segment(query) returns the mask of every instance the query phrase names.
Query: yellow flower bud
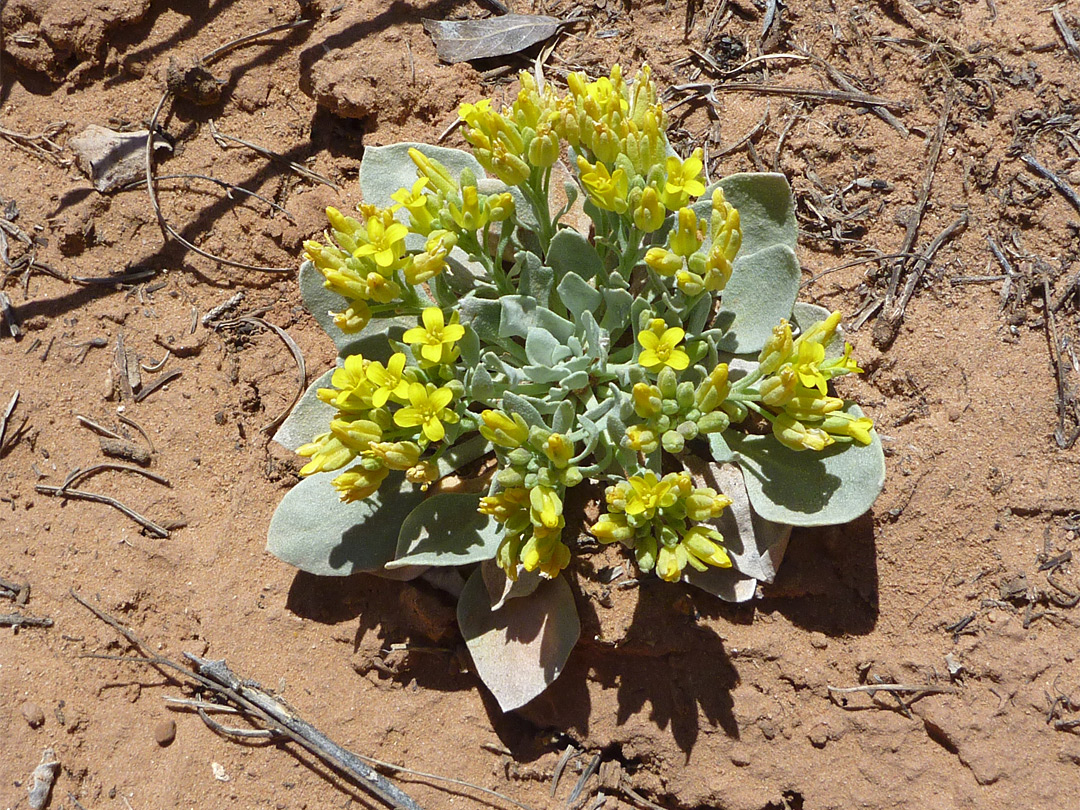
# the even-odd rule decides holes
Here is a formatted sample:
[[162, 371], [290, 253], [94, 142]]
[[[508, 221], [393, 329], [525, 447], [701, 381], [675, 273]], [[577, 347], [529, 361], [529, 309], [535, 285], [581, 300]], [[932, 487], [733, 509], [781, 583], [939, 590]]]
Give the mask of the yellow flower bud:
[[685, 207], [678, 210], [676, 227], [669, 236], [669, 246], [674, 253], [685, 258], [689, 257], [701, 247], [702, 239], [698, 231], [698, 219], [692, 208]]
[[341, 501], [348, 503], [362, 500], [375, 493], [390, 471], [384, 467], [373, 470], [358, 466], [332, 479], [332, 484], [339, 493]]
[[669, 277], [676, 275], [683, 267], [683, 259], [665, 248], [657, 247], [652, 247], [647, 250], [645, 257], [645, 263], [659, 275]]
[[516, 448], [526, 441], [529, 434], [529, 429], [523, 418], [515, 412], [509, 415], [501, 411], [493, 410], [486, 410], [481, 413], [483, 423], [480, 427], [480, 432], [485, 439], [499, 446], [509, 448]]
[[781, 444], [795, 451], [801, 451], [807, 449], [819, 451], [836, 442], [824, 430], [814, 427], [808, 427], [788, 414], [782, 413], [773, 420], [773, 434]]
[[654, 232], [662, 226], [666, 217], [666, 211], [661, 203], [656, 189], [651, 186], [646, 186], [641, 195], [640, 201], [633, 211], [633, 221], [638, 230], [648, 233]]

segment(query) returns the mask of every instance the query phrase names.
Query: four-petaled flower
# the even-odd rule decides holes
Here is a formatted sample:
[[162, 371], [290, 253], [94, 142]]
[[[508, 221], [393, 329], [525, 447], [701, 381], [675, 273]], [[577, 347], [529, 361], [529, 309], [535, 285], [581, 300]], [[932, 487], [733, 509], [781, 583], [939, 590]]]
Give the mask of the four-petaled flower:
[[408, 392], [409, 406], [401, 408], [394, 415], [394, 422], [400, 427], [421, 427], [424, 435], [428, 441], [434, 442], [442, 440], [446, 434], [443, 422], [457, 422], [457, 415], [452, 411], [448, 411], [446, 407], [453, 399], [453, 391], [446, 387], [437, 388], [432, 384], [424, 385], [418, 382], [409, 383]]
[[404, 255], [405, 249], [404, 239], [408, 232], [408, 228], [399, 222], [395, 221], [388, 225], [378, 216], [372, 216], [367, 219], [366, 227], [368, 242], [359, 246], [353, 254], [357, 257], [372, 256], [377, 266], [381, 268], [390, 268]]
[[665, 365], [680, 372], [689, 366], [689, 355], [678, 345], [685, 336], [685, 330], [680, 327], [667, 327], [662, 319], [653, 319], [648, 328], [639, 334], [638, 341], [643, 349], [638, 358], [639, 364], [650, 371], [657, 372]]
[[404, 371], [406, 356], [399, 352], [392, 355], [385, 368], [379, 361], [372, 361], [366, 370], [367, 379], [377, 386], [370, 397], [375, 408], [383, 407], [391, 397], [400, 402], [404, 402], [408, 396], [409, 380], [404, 377]]
[[702, 150], [698, 147], [684, 162], [675, 156], [668, 157], [665, 165], [666, 177], [660, 199], [669, 210], [675, 211], [685, 206], [691, 196], [700, 196], [705, 192], [705, 186], [701, 179], [701, 175], [703, 167]]
[[421, 346], [421, 356], [430, 363], [438, 363], [442, 357], [444, 344], [450, 346], [465, 335], [465, 330], [463, 326], [453, 321], [449, 324], [445, 323], [443, 312], [437, 307], [427, 307], [422, 314], [423, 326], [410, 329], [404, 333], [403, 340], [411, 344]]
[[669, 475], [660, 480], [653, 472], [648, 472], [641, 476], [631, 476], [627, 480], [631, 490], [630, 497], [626, 500], [625, 511], [628, 515], [642, 515], [647, 519], [651, 519], [655, 515], [657, 508], [672, 506], [678, 499], [678, 494], [674, 487], [676, 481]]

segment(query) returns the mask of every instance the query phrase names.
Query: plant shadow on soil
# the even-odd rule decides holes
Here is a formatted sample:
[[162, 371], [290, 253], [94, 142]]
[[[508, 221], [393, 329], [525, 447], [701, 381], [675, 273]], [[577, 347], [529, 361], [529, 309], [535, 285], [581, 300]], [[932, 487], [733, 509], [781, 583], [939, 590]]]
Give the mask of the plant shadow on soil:
[[730, 604], [688, 586], [672, 585], [646, 577], [633, 591], [620, 591], [615, 610], [624, 608], [633, 614], [619, 643], [603, 642], [601, 613], [607, 609], [581, 593], [592, 581], [571, 578], [582, 623], [581, 639], [561, 675], [546, 692], [515, 713], [504, 714], [472, 674], [462, 674], [455, 661], [462, 651], [452, 599], [421, 581], [398, 582], [364, 574], [335, 578], [296, 573], [286, 607], [300, 617], [330, 625], [358, 619], [353, 652], [358, 653], [362, 639], [372, 632], [387, 645], [405, 642], [422, 647], [434, 644], [447, 652], [410, 654], [393, 679], [440, 691], [479, 689], [494, 730], [522, 762], [538, 755], [536, 729], [554, 729], [587, 739], [596, 690], [616, 690], [617, 724], [622, 725], [649, 705], [649, 718], [661, 730], [669, 728], [674, 741], [688, 758], [705, 721], [736, 740], [740, 735], [730, 692], [740, 683], [740, 674], [715, 627], [727, 624], [753, 625], [757, 613], [779, 614], [798, 627], [831, 636], [864, 635], [874, 628], [878, 614], [878, 585], [872, 515], [868, 514], [847, 525], [795, 530], [775, 584], [763, 587], [761, 599], [739, 605]]

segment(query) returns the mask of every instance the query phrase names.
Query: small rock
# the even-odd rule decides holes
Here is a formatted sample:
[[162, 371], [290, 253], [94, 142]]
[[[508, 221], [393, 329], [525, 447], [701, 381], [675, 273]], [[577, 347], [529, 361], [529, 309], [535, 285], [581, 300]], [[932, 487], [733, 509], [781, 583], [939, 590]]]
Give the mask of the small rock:
[[825, 724], [819, 723], [814, 726], [808, 734], [808, 739], [815, 748], [824, 748], [828, 742], [829, 736], [829, 729]]
[[35, 729], [41, 727], [44, 723], [46, 718], [43, 709], [33, 702], [27, 701], [22, 704], [20, 710], [24, 718], [30, 727]]
[[828, 647], [828, 641], [826, 636], [822, 633], [818, 632], [813, 632], [810, 637], [810, 645], [816, 649], [823, 650]]
[[171, 719], [166, 719], [156, 724], [154, 728], [154, 738], [158, 745], [162, 747], [166, 747], [174, 741], [176, 734], [176, 726], [175, 721]]
[[227, 773], [223, 765], [217, 762], [211, 762], [211, 768], [214, 778], [219, 781], [226, 782], [230, 781], [231, 777]]

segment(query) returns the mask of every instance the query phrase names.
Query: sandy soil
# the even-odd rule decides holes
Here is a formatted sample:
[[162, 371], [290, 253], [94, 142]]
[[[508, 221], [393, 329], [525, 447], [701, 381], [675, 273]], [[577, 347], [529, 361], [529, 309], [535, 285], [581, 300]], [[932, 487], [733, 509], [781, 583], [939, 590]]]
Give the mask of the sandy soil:
[[[662, 87], [706, 80], [866, 94], [893, 101], [897, 127], [851, 100], [728, 89], [672, 112], [678, 144], [708, 144], [710, 175], [774, 166], [789, 176], [799, 200], [805, 299], [857, 315], [887, 296], [893, 263], [911, 216], [921, 216], [912, 249], [921, 253], [952, 223], [966, 215], [923, 272], [892, 343], [873, 315], [851, 334], [868, 373], [843, 387], [874, 416], [888, 452], [887, 488], [870, 514], [851, 525], [795, 534], [778, 582], [742, 608], [659, 582], [611, 591], [594, 576], [617, 552], [584, 555], [571, 576], [584, 622], [583, 640], [556, 686], [520, 713], [503, 717], [463, 662], [451, 607], [435, 589], [360, 576], [328, 581], [296, 573], [263, 551], [268, 518], [300, 466], [261, 431], [290, 402], [297, 385], [294, 359], [271, 331], [205, 329], [199, 319], [235, 294], [297, 341], [312, 379], [333, 364], [333, 346], [301, 307], [294, 277], [300, 241], [320, 229], [325, 205], [354, 206], [364, 146], [436, 138], [454, 118], [458, 101], [514, 92], [502, 58], [473, 66], [440, 64], [420, 19], [487, 15], [484, 3], [356, 0], [295, 3], [11, 0], [3, 5], [0, 128], [25, 135], [54, 130], [52, 141], [0, 138], [0, 213], [34, 241], [33, 256], [62, 278], [17, 263], [29, 249], [10, 230], [2, 283], [23, 334], [0, 334], [0, 410], [20, 391], [0, 454], [0, 578], [32, 586], [25, 606], [0, 601], [0, 611], [52, 618], [53, 626], [0, 630], [0, 807], [27, 807], [27, 780], [48, 745], [62, 764], [50, 806], [76, 809], [369, 807], [360, 793], [288, 746], [240, 744], [213, 734], [195, 715], [170, 712], [162, 698], [182, 692], [148, 667], [84, 654], [124, 655], [130, 648], [69, 596], [72, 589], [126, 623], [162, 654], [215, 656], [280, 694], [300, 714], [353, 751], [494, 788], [535, 809], [565, 807], [582, 770], [599, 758], [577, 806], [643, 807], [624, 786], [663, 809], [1069, 808], [1080, 791], [1080, 675], [1075, 563], [1080, 457], [1074, 445], [1078, 279], [1079, 210], [1023, 157], [1032, 156], [1070, 188], [1080, 188], [1080, 56], [1070, 53], [1053, 16], [1018, 0], [790, 0], [763, 38], [766, 2], [705, 2], [685, 38], [685, 2], [512, 2], [516, 12], [583, 13], [550, 55], [548, 73], [650, 62]], [[74, 163], [68, 141], [88, 125], [144, 129], [172, 75], [223, 43], [303, 14], [314, 22], [236, 48], [210, 64], [217, 92], [171, 101], [159, 120], [174, 149], [158, 159], [159, 175], [206, 174], [262, 194], [285, 213], [195, 180], [161, 180], [161, 211], [198, 248], [237, 262], [291, 269], [263, 274], [211, 261], [162, 237], [144, 187], [101, 195]], [[107, 506], [35, 492], [108, 458], [78, 415], [111, 428], [139, 449], [154, 446], [148, 468], [169, 484], [106, 470], [79, 485], [117, 498], [170, 531], [162, 540]], [[425, 808], [482, 806], [468, 792], [405, 776], [399, 783]], [[143, 387], [172, 370], [181, 374], [138, 402], [117, 385], [122, 365], [167, 363], [142, 375]], [[338, 185], [326, 186], [246, 148], [213, 141], [211, 127], [288, 156]], [[918, 698], [828, 691], [877, 681], [942, 687]], [[799, 52], [821, 61], [772, 57], [735, 76], [719, 76], [752, 56]], [[155, 743], [155, 727], [172, 718], [178, 729], [170, 746]], [[552, 774], [568, 745], [574, 753], [553, 795]], [[921, 209], [936, 134], [943, 126], [940, 154]], [[1062, 23], [1080, 37], [1075, 14], [1062, 8]]]

